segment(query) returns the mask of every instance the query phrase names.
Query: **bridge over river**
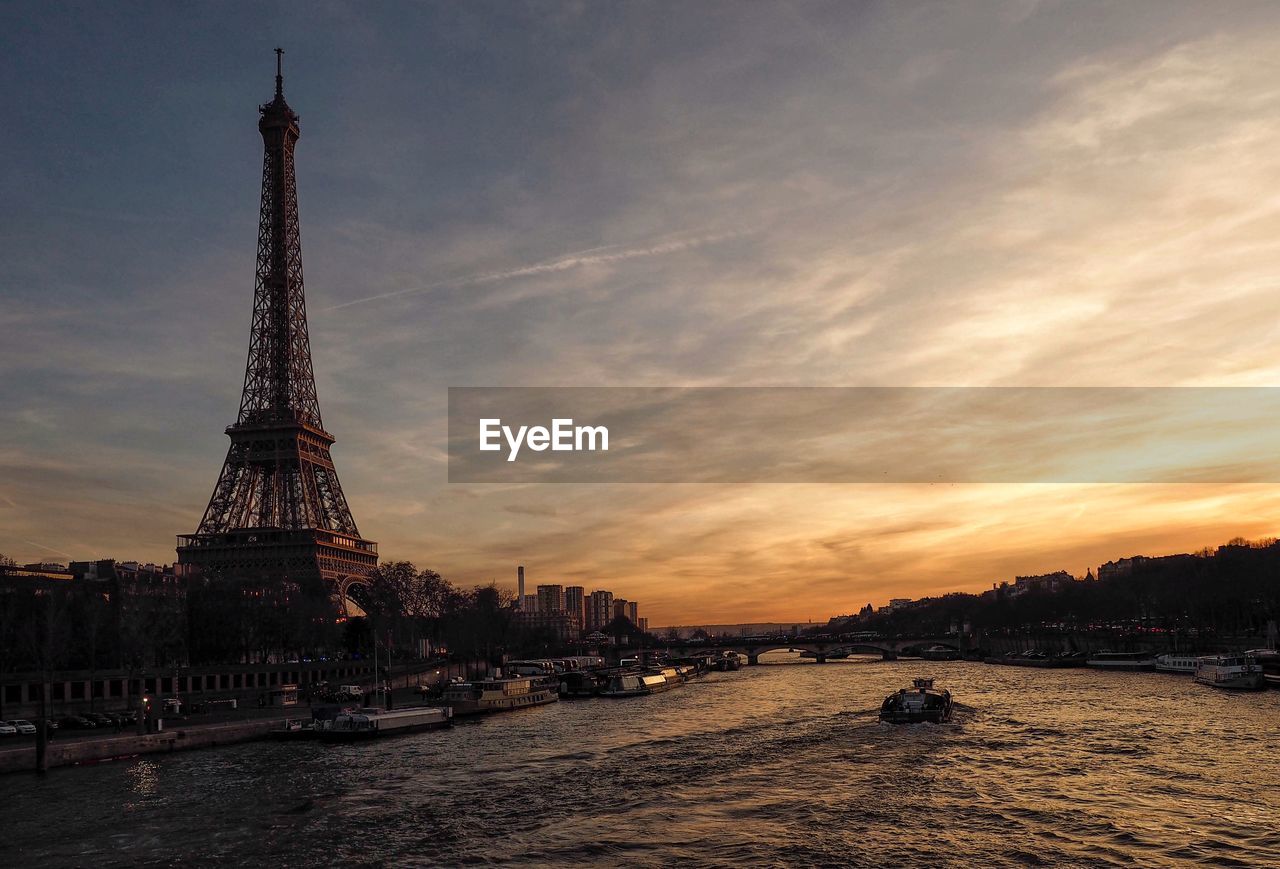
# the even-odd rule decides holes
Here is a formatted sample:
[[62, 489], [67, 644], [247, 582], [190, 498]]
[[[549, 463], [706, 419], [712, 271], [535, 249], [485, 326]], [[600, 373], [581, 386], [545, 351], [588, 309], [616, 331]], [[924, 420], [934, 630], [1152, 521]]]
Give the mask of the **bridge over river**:
[[886, 638], [864, 634], [792, 636], [783, 635], [762, 637], [715, 638], [704, 640], [668, 640], [666, 646], [671, 655], [688, 656], [704, 652], [737, 652], [745, 655], [749, 665], [757, 665], [761, 654], [776, 650], [810, 652], [817, 663], [827, 663], [832, 657], [853, 654], [879, 654], [884, 660], [894, 660], [900, 655], [918, 655], [922, 650], [937, 647], [962, 653], [961, 638], [954, 635], [937, 637]]

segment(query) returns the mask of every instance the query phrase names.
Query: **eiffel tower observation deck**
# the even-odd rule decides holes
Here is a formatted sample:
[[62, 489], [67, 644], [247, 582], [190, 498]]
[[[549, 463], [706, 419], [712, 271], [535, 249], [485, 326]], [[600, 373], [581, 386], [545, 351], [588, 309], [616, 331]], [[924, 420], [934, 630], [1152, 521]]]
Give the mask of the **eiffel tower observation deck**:
[[256, 274], [249, 350], [238, 419], [225, 430], [232, 444], [197, 532], [178, 536], [178, 562], [191, 572], [289, 581], [310, 592], [329, 591], [346, 611], [350, 586], [361, 583], [378, 560], [376, 543], [362, 538], [345, 499], [329, 450], [335, 439], [323, 427], [314, 380], [305, 305], [294, 155], [300, 120], [284, 100], [279, 48], [274, 99], [259, 108], [264, 150]]

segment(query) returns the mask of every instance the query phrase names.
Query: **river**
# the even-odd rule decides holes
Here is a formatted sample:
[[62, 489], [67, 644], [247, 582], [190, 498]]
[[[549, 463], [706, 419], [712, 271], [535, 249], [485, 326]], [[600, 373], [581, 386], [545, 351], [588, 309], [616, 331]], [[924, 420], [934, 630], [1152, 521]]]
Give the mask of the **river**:
[[[713, 673], [665, 694], [640, 699], [561, 702], [430, 732], [353, 745], [259, 743], [0, 778], [0, 862], [16, 865], [430, 865], [484, 862], [528, 864], [930, 866], [1280, 865], [1280, 692], [1233, 694], [1202, 687], [1183, 676], [1023, 669], [965, 662], [851, 661], [748, 667], [736, 673]], [[952, 725], [892, 727], [876, 723], [879, 700], [914, 677], [929, 674], [963, 704]]]

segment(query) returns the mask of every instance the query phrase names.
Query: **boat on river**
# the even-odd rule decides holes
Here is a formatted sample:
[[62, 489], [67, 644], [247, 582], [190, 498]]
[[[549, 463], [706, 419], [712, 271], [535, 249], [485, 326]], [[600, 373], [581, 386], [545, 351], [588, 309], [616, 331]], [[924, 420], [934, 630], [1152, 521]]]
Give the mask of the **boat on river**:
[[1180, 673], [1192, 674], [1196, 671], [1197, 656], [1184, 653], [1167, 653], [1156, 656], [1154, 660], [1155, 670], [1159, 672]]
[[1047, 652], [1036, 649], [1029, 649], [1021, 652], [1011, 652], [1002, 656], [985, 658], [985, 663], [1013, 666], [1040, 668], [1068, 668], [1085, 666], [1086, 661], [1085, 656], [1078, 652], [1060, 653]]
[[336, 715], [332, 720], [321, 722], [315, 733], [323, 741], [357, 741], [426, 730], [449, 727], [453, 712], [447, 707], [410, 707], [392, 710], [385, 710], [366, 707]]
[[599, 696], [610, 698], [622, 698], [644, 696], [668, 690], [679, 683], [678, 679], [673, 682], [661, 673], [647, 672], [617, 673], [609, 677], [607, 684], [599, 690]]
[[1198, 658], [1194, 675], [1195, 682], [1217, 688], [1239, 690], [1259, 690], [1267, 687], [1262, 668], [1254, 657], [1246, 655], [1215, 655]]
[[318, 737], [319, 731], [315, 721], [304, 721], [300, 719], [285, 719], [279, 726], [268, 731], [268, 738], [277, 741], [296, 741], [314, 739]]
[[485, 679], [453, 683], [446, 688], [441, 701], [451, 708], [454, 716], [464, 716], [496, 713], [554, 702], [558, 700], [560, 681], [555, 677], [540, 677], [528, 676], [503, 678], [500, 673], [496, 676]]
[[597, 671], [584, 670], [563, 673], [558, 675], [558, 691], [561, 698], [566, 699], [587, 698], [596, 696], [602, 685], [606, 683], [607, 678]]
[[726, 651], [710, 659], [708, 663], [709, 668], [724, 672], [727, 671], [735, 671], [740, 669], [743, 663], [743, 658], [738, 652]]
[[943, 723], [950, 720], [953, 708], [953, 701], [949, 691], [935, 688], [933, 678], [915, 678], [912, 683], [912, 687], [900, 689], [886, 698], [882, 704], [879, 715], [879, 721], [897, 724], [912, 723]]
[[1156, 669], [1155, 655], [1151, 652], [1121, 652], [1105, 650], [1090, 655], [1086, 664], [1091, 668], [1124, 671], [1152, 671]]
[[1280, 688], [1280, 652], [1275, 649], [1264, 648], [1247, 651], [1245, 654], [1254, 658], [1262, 669], [1264, 679], [1270, 688]]

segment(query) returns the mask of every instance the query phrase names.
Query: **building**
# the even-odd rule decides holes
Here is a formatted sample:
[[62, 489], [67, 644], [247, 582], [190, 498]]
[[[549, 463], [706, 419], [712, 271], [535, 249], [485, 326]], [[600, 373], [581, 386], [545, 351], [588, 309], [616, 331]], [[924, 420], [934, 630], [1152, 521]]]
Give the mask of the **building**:
[[638, 602], [628, 600], [626, 608], [626, 617], [631, 621], [633, 625], [639, 626], [638, 607]]
[[584, 586], [569, 586], [564, 589], [564, 606], [566, 611], [576, 619], [580, 630], [585, 629], [587, 624], [586, 613], [586, 598]]
[[565, 612], [565, 599], [563, 587], [557, 584], [537, 585], [537, 611], [545, 613]]
[[[68, 566], [45, 563], [0, 566], [0, 621], [6, 621], [6, 636], [0, 637], [0, 672], [39, 670], [44, 659], [52, 669], [121, 667], [128, 663], [181, 666], [187, 664], [187, 580], [170, 566], [106, 560], [73, 562]], [[59, 639], [48, 648], [35, 643], [37, 635], [30, 632], [40, 612], [45, 612], [46, 625]], [[17, 642], [20, 633], [26, 635], [26, 641]]]
[[522, 596], [520, 603], [520, 609], [524, 612], [536, 612], [538, 609], [538, 600], [536, 595], [529, 595], [527, 594]]
[[340, 485], [330, 451], [335, 439], [323, 426], [315, 384], [306, 315], [295, 169], [295, 147], [300, 135], [299, 117], [285, 101], [280, 63], [279, 48], [274, 100], [259, 106], [258, 128], [263, 139], [264, 153], [251, 336], [238, 418], [225, 431], [232, 442], [197, 530], [178, 537], [179, 572], [286, 579], [316, 598], [327, 595], [337, 604], [338, 614], [362, 613], [347, 593], [352, 584], [363, 584], [368, 573], [378, 565], [377, 544], [361, 536]]
[[1051, 574], [1028, 576], [1018, 576], [1009, 592], [1011, 597], [1018, 597], [1031, 591], [1056, 592], [1075, 581], [1074, 577], [1067, 571], [1059, 571]]
[[611, 619], [621, 617], [628, 617], [628, 600], [619, 598], [614, 601]]
[[647, 617], [643, 617], [638, 619], [636, 623], [638, 628], [641, 632], [648, 633], [648, 621]]
[[588, 603], [588, 630], [593, 631], [600, 631], [614, 619], [614, 598], [612, 592], [605, 590], [596, 590], [591, 593]]
[[549, 637], [560, 643], [569, 643], [578, 641], [580, 632], [576, 619], [569, 613], [562, 609], [557, 611], [538, 611], [528, 612], [522, 611], [516, 614], [516, 622], [527, 630], [548, 632]]
[[32, 590], [49, 587], [57, 587], [61, 584], [74, 578], [74, 572], [61, 564], [47, 562], [45, 563], [33, 563], [21, 566], [0, 564], [0, 589], [23, 590]]

